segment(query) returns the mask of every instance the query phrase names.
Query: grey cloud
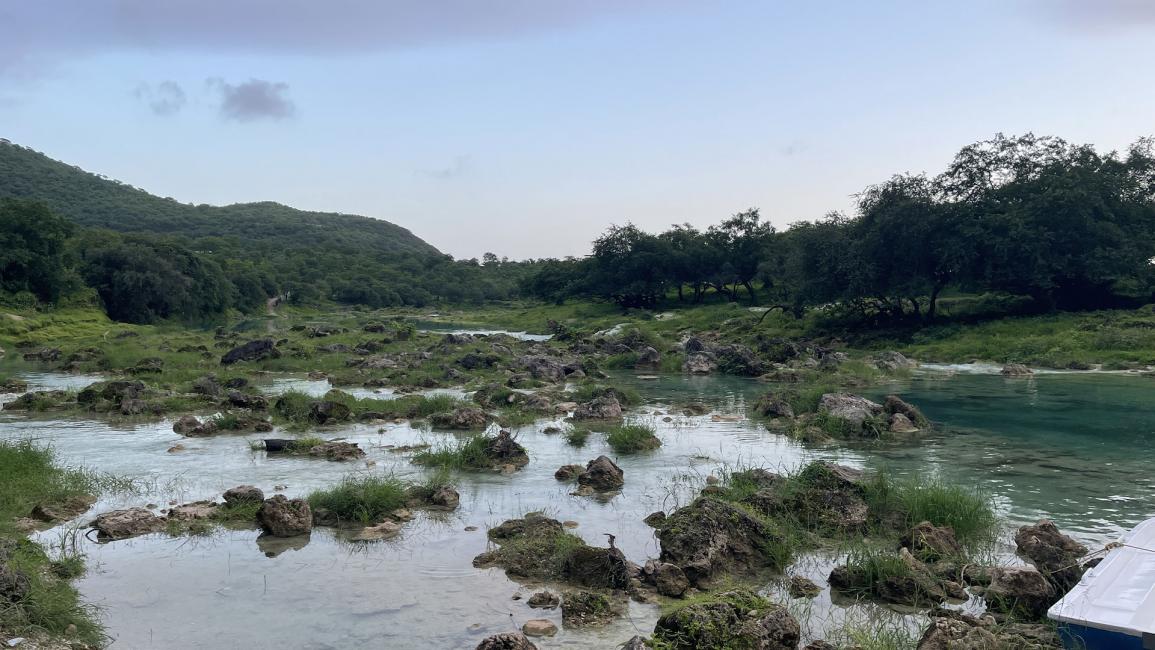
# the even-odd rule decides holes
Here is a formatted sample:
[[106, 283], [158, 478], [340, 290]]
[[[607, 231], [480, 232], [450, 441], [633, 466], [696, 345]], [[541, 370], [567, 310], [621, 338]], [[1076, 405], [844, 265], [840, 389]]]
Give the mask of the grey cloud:
[[463, 156], [457, 156], [449, 166], [443, 168], [431, 170], [423, 170], [418, 173], [439, 180], [448, 180], [463, 176], [469, 172], [472, 167], [472, 160], [471, 156], [465, 155]]
[[1087, 31], [1104, 31], [1142, 27], [1149, 27], [1155, 24], [1155, 3], [1150, 0], [1036, 0], [1037, 9], [1057, 21], [1072, 29]]
[[187, 97], [183, 89], [178, 83], [171, 81], [164, 81], [155, 85], [143, 83], [136, 88], [134, 95], [140, 100], [146, 103], [152, 112], [159, 116], [170, 116], [179, 112], [187, 103]]
[[220, 113], [223, 118], [244, 122], [265, 119], [279, 120], [291, 117], [296, 113], [296, 106], [287, 96], [288, 84], [255, 79], [234, 85], [215, 78], [207, 80], [208, 87], [221, 95]]
[[0, 39], [0, 75], [14, 68], [113, 51], [139, 50], [152, 52], [191, 51], [246, 53], [281, 53], [319, 55], [381, 51], [449, 42], [496, 40], [566, 28], [641, 11], [670, 12], [675, 5], [693, 6], [689, 0], [585, 0], [577, 3], [570, 0], [334, 0], [165, 0], [32, 0], [7, 3], [0, 10], [0, 25], [20, 25]]

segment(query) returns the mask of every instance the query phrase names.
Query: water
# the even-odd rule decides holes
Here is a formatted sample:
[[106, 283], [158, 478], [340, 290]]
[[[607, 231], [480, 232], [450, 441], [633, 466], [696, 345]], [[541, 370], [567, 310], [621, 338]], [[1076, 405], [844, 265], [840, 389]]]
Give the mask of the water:
[[434, 321], [416, 320], [414, 324], [418, 331], [441, 334], [469, 334], [477, 336], [505, 335], [514, 338], [526, 341], [547, 341], [552, 338], [552, 334], [534, 334], [523, 331], [518, 331], [487, 329], [478, 329], [474, 327], [468, 327]]
[[[561, 436], [541, 433], [546, 421], [518, 430], [519, 440], [531, 451], [532, 463], [517, 474], [473, 473], [457, 477], [462, 504], [455, 513], [419, 513], [392, 542], [353, 544], [331, 530], [317, 529], [305, 546], [267, 557], [255, 530], [231, 530], [206, 538], [169, 538], [163, 534], [103, 545], [85, 543], [92, 570], [77, 584], [88, 599], [101, 607], [117, 648], [215, 648], [223, 646], [329, 648], [369, 646], [395, 648], [472, 648], [483, 636], [515, 628], [529, 618], [550, 618], [560, 625], [560, 611], [530, 610], [523, 602], [534, 590], [507, 579], [499, 569], [474, 570], [470, 560], [486, 548], [485, 528], [533, 510], [580, 524], [575, 532], [592, 544], [605, 545], [604, 533], [613, 533], [626, 555], [638, 563], [659, 553], [655, 538], [642, 519], [651, 512], [687, 503], [710, 475], [739, 464], [788, 469], [817, 458], [904, 474], [923, 473], [979, 487], [994, 496], [1010, 526], [1045, 516], [1096, 548], [1155, 512], [1155, 479], [1148, 470], [1155, 459], [1155, 380], [1134, 375], [1070, 373], [1011, 380], [992, 375], [932, 371], [870, 391], [874, 398], [893, 391], [919, 406], [940, 428], [916, 444], [807, 448], [739, 416], [768, 386], [740, 378], [667, 376], [645, 381], [628, 374], [615, 379], [634, 385], [648, 401], [631, 416], [654, 424], [664, 444], [657, 452], [620, 458], [627, 482], [621, 494], [605, 502], [570, 495], [573, 486], [552, 479], [558, 465], [583, 462], [609, 450], [596, 433], [584, 450], [568, 447]], [[248, 449], [256, 434], [187, 439], [171, 432], [171, 422], [113, 425], [95, 420], [28, 419], [5, 413], [0, 416], [0, 438], [32, 437], [53, 445], [64, 461], [140, 478], [150, 488], [146, 495], [105, 498], [91, 513], [118, 507], [213, 497], [234, 484], [256, 484], [270, 494], [278, 484], [290, 498], [332, 484], [349, 472], [391, 472], [418, 480], [425, 473], [388, 446], [451, 441], [459, 435], [397, 425], [353, 425], [323, 432], [358, 442], [369, 456], [350, 465], [303, 458], [276, 458]], [[655, 606], [632, 603], [628, 616], [602, 629], [562, 629], [558, 636], [536, 642], [543, 648], [611, 648], [639, 632], [647, 635], [659, 613]], [[874, 605], [834, 606], [828, 591], [807, 606], [815, 616], [803, 625], [819, 638], [848, 618], [864, 617], [914, 625], [915, 621]], [[823, 583], [833, 558], [808, 555], [790, 569]], [[683, 417], [676, 404], [703, 400], [720, 416]], [[301, 388], [300, 378], [286, 378], [269, 389]], [[56, 543], [67, 526], [40, 535], [46, 544]], [[65, 379], [41, 375], [39, 385], [57, 387]], [[177, 442], [187, 449], [168, 453]]]

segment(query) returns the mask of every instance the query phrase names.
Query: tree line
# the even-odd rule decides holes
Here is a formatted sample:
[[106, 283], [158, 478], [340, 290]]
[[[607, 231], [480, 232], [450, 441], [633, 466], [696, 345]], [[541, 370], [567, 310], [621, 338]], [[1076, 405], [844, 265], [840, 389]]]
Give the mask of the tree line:
[[800, 222], [778, 232], [752, 208], [701, 231], [685, 223], [655, 234], [632, 225], [612, 226], [594, 242], [589, 257], [540, 261], [538, 270], [522, 282], [523, 293], [554, 302], [576, 297], [610, 300], [625, 308], [652, 307], [664, 300], [700, 302], [707, 293], [776, 307], [800, 316], [807, 307], [832, 306], [865, 319], [934, 319], [943, 291], [999, 292], [1028, 298], [1039, 309], [1075, 310], [1141, 304], [1152, 301], [1155, 284], [1155, 160], [1150, 139], [1139, 140], [1123, 152], [1098, 153], [1091, 145], [1074, 145], [1057, 137], [1000, 136], [964, 147], [941, 175], [901, 174], [858, 193], [853, 214], [832, 213], [815, 222]]

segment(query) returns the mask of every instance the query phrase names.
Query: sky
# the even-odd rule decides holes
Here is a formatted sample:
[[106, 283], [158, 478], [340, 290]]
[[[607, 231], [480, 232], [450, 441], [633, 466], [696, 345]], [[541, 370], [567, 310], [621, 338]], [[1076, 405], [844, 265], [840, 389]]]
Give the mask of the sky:
[[391, 220], [459, 259], [490, 252], [515, 259], [582, 255], [609, 224], [631, 222], [654, 232], [678, 222], [706, 226], [752, 206], [778, 227], [853, 208], [855, 193], [898, 172], [940, 172], [962, 146], [1002, 133], [1046, 133], [1111, 151], [1155, 132], [1155, 2], [1144, 0], [789, 1], [575, 0], [0, 0], [0, 136], [63, 161], [183, 202], [219, 204], [271, 200], [304, 209], [353, 213]]

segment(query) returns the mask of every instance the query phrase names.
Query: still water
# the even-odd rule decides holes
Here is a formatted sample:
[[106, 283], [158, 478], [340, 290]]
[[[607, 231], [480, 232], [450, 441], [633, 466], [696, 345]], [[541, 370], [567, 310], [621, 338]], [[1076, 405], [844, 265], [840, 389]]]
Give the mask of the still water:
[[[1074, 373], [1038, 375], [1028, 380], [933, 369], [867, 392], [875, 398], [893, 391], [921, 407], [938, 426], [935, 432], [914, 444], [808, 448], [740, 417], [766, 386], [743, 378], [668, 376], [646, 381], [626, 374], [614, 380], [633, 384], [648, 401], [630, 416], [654, 424], [664, 446], [655, 452], [619, 458], [627, 483], [619, 495], [605, 502], [568, 494], [573, 487], [553, 480], [558, 465], [584, 462], [610, 450], [596, 433], [584, 449], [570, 448], [560, 436], [542, 433], [546, 420], [518, 430], [519, 441], [531, 451], [531, 465], [511, 476], [476, 472], [456, 477], [462, 505], [455, 513], [420, 513], [394, 541], [351, 543], [321, 528], [300, 548], [268, 548], [252, 530], [225, 531], [211, 537], [179, 538], [157, 535], [100, 545], [85, 542], [91, 571], [77, 584], [88, 600], [101, 608], [115, 648], [471, 648], [486, 635], [518, 628], [526, 619], [547, 617], [560, 624], [560, 611], [531, 610], [523, 603], [533, 589], [508, 580], [499, 569], [475, 570], [470, 560], [486, 548], [485, 528], [534, 510], [579, 523], [576, 533], [599, 546], [611, 532], [628, 557], [638, 563], [659, 553], [652, 531], [641, 521], [647, 514], [687, 503], [710, 475], [736, 465], [788, 469], [817, 458], [904, 474], [918, 473], [978, 487], [994, 497], [1009, 528], [1045, 516], [1056, 520], [1060, 527], [1096, 548], [1155, 512], [1155, 380], [1134, 375]], [[104, 498], [89, 515], [117, 507], [211, 498], [235, 484], [255, 484], [271, 494], [279, 484], [290, 498], [334, 483], [350, 472], [389, 472], [419, 480], [424, 471], [389, 447], [424, 442], [438, 444], [461, 435], [398, 425], [354, 425], [322, 433], [358, 442], [369, 456], [355, 465], [302, 458], [274, 458], [249, 449], [250, 434], [186, 439], [171, 432], [171, 421], [121, 426], [95, 420], [31, 419], [0, 414], [0, 439], [33, 438], [52, 445], [65, 462], [138, 478], [146, 494]], [[613, 648], [636, 633], [649, 634], [658, 615], [656, 606], [633, 603], [626, 618], [600, 629], [562, 629], [556, 637], [536, 641], [541, 648]], [[835, 606], [826, 592], [812, 603], [794, 602], [808, 637], [820, 638], [850, 619], [868, 617], [881, 623], [918, 626], [922, 622], [870, 604]], [[791, 568], [822, 583], [833, 558], [810, 556]], [[27, 375], [38, 388], [74, 387], [90, 382], [55, 375]], [[287, 377], [269, 386], [270, 393], [292, 388], [320, 394], [326, 387]], [[685, 418], [675, 406], [691, 400], [709, 404], [712, 415]], [[67, 525], [42, 533], [39, 540], [51, 546], [66, 535]], [[177, 442], [187, 449], [168, 453]], [[1010, 561], [1007, 543], [999, 551]]]

